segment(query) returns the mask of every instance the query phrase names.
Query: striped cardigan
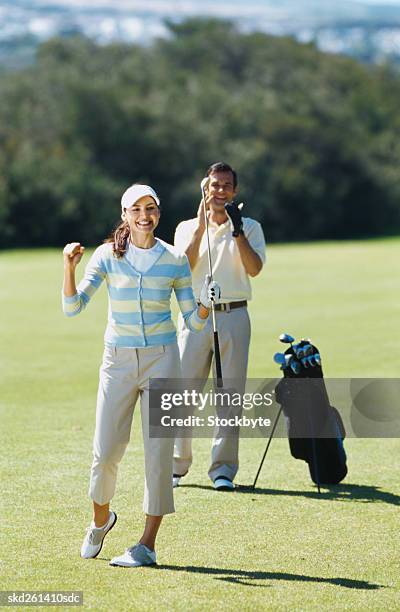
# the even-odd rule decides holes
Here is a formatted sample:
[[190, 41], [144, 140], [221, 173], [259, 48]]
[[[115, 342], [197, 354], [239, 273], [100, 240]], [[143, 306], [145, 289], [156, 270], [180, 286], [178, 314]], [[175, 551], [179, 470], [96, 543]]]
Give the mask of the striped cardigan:
[[77, 293], [70, 297], [63, 296], [63, 310], [66, 316], [75, 316], [83, 310], [103, 281], [106, 280], [109, 300], [108, 323], [104, 337], [105, 345], [136, 348], [174, 343], [176, 339], [176, 330], [171, 318], [170, 300], [173, 289], [183, 317], [188, 328], [192, 331], [201, 331], [208, 320], [199, 318], [192, 289], [190, 268], [186, 255], [178, 254], [174, 247], [158, 239], [164, 248], [159, 257], [147, 272], [143, 273], [136, 270], [125, 258], [117, 259], [112, 252], [112, 243], [106, 243], [97, 248], [86, 267], [84, 277], [77, 287]]

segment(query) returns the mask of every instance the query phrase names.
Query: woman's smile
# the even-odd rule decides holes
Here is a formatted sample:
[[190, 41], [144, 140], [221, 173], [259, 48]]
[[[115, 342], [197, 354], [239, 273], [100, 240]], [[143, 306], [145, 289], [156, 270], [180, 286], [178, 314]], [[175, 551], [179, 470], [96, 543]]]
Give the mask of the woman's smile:
[[136, 222], [136, 226], [140, 229], [149, 229], [153, 228], [153, 221], [151, 220], [143, 220]]

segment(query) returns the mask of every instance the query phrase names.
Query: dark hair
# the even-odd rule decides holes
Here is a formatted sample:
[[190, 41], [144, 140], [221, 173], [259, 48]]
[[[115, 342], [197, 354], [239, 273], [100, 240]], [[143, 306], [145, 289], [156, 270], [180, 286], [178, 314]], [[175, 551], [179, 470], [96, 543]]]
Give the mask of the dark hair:
[[124, 220], [119, 223], [104, 242], [113, 244], [112, 250], [114, 255], [118, 258], [122, 258], [126, 251], [127, 241], [130, 234], [130, 228], [129, 224], [127, 220]]
[[220, 161], [220, 162], [213, 163], [207, 170], [206, 172], [206, 176], [210, 176], [212, 173], [219, 172], [231, 172], [233, 176], [233, 184], [235, 189], [238, 183], [238, 177], [236, 171], [228, 164], [224, 162]]

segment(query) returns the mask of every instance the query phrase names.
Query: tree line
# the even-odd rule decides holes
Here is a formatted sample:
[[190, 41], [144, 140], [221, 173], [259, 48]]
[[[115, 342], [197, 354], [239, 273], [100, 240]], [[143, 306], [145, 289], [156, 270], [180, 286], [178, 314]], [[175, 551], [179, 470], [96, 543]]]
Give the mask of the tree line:
[[0, 74], [0, 247], [61, 245], [75, 239], [91, 246], [103, 240], [119, 220], [119, 196], [133, 182], [148, 182], [159, 192], [163, 206], [159, 236], [171, 241], [177, 222], [195, 215], [200, 197], [199, 184], [209, 163], [222, 159], [237, 168], [245, 213], [261, 221], [268, 241], [359, 238], [400, 233], [399, 180], [400, 144], [400, 77], [388, 67], [367, 67], [351, 59], [319, 52], [313, 44], [300, 44], [291, 39], [258, 33], [240, 33], [233, 24], [221, 20], [191, 19], [179, 24], [169, 23], [170, 38], [157, 40], [146, 46], [118, 44], [102, 46], [82, 37], [52, 39], [39, 48], [35, 63], [27, 69]]

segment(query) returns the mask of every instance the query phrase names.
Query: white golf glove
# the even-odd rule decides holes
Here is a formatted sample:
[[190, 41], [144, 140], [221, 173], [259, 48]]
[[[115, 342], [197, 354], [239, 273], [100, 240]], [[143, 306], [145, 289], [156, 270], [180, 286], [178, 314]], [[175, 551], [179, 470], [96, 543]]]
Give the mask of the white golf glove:
[[221, 293], [219, 285], [215, 281], [211, 281], [211, 277], [207, 274], [205, 277], [204, 283], [201, 290], [200, 295], [200, 301], [202, 305], [206, 308], [211, 308], [211, 304], [212, 300], [215, 303], [220, 299]]

